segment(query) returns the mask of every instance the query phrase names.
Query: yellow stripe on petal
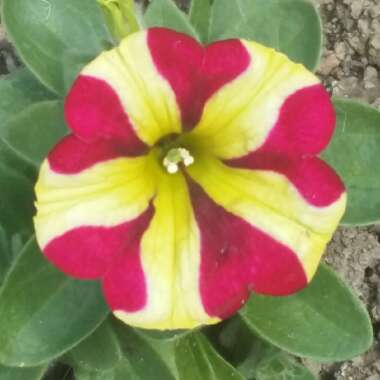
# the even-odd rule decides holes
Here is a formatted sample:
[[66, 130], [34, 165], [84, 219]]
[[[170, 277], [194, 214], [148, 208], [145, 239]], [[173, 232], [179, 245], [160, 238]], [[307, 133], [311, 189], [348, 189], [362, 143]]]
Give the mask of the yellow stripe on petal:
[[138, 158], [120, 158], [96, 164], [76, 174], [60, 174], [54, 171], [47, 160], [42, 165], [38, 181], [35, 188], [37, 201], [36, 202], [37, 214], [34, 219], [37, 238], [42, 249], [52, 240], [73, 229], [84, 226], [99, 226], [110, 227], [134, 219], [146, 210], [155, 192], [154, 173], [153, 163], [150, 157], [140, 157]]
[[187, 169], [192, 178], [199, 183], [209, 196], [218, 204], [233, 214], [242, 218], [252, 225], [294, 251], [300, 260], [309, 280], [313, 277], [326, 246], [339, 223], [344, 212], [346, 204], [346, 196], [344, 192], [337, 200], [327, 207], [316, 207], [306, 201], [292, 183], [284, 175], [271, 171], [236, 169], [228, 167], [212, 157], [198, 156], [195, 160], [195, 164]]
[[180, 173], [175, 175], [163, 175], [160, 184], [157, 197], [154, 202], [155, 214], [149, 227], [142, 239], [141, 254], [142, 265], [146, 280], [148, 299], [146, 307], [139, 312], [129, 313], [119, 310], [115, 310], [115, 315], [126, 323], [134, 326], [151, 329], [183, 329], [192, 328], [204, 324], [211, 324], [219, 322], [219, 318], [211, 318], [204, 310], [200, 296], [199, 272], [200, 264], [200, 236], [193, 212], [185, 179]]
[[159, 74], [152, 59], [147, 40], [148, 32], [142, 31], [131, 35], [122, 41], [118, 47], [103, 53], [83, 69], [81, 75], [92, 77], [106, 81], [117, 94], [134, 129], [140, 139], [148, 145], [152, 145], [165, 135], [181, 132], [181, 117], [175, 94], [167, 80]]
[[204, 146], [208, 152], [225, 159], [240, 157], [260, 147], [266, 140], [279, 117], [281, 107], [286, 99], [298, 90], [319, 83], [318, 79], [300, 64], [295, 64], [284, 55], [254, 42], [242, 41], [251, 58], [250, 66], [233, 81], [225, 85], [214, 94], [206, 103], [203, 114], [199, 123], [187, 138], [190, 142], [195, 140], [198, 146]]

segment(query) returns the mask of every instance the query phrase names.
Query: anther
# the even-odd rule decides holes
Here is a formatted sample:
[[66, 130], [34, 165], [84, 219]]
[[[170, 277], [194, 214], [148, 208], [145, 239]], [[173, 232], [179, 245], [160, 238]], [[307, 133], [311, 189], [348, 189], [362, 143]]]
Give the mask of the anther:
[[174, 148], [170, 150], [169, 150], [165, 157], [163, 161], [163, 165], [167, 168], [168, 173], [173, 174], [177, 173], [179, 169], [179, 165], [182, 163], [187, 167], [193, 164], [194, 163], [194, 159], [193, 157], [187, 149], [183, 148]]

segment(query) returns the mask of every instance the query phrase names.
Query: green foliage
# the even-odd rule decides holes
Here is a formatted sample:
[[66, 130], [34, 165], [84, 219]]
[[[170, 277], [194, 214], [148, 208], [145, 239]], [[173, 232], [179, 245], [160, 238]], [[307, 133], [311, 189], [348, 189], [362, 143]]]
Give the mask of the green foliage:
[[189, 15], [190, 21], [198, 33], [200, 37], [201, 42], [206, 43], [208, 42], [209, 22], [210, 13], [211, 7], [211, 0], [192, 0]]
[[61, 138], [67, 134], [67, 128], [64, 120], [63, 107], [62, 102], [57, 100], [49, 100], [32, 104], [13, 117], [6, 123], [0, 126], [0, 137], [16, 152], [25, 160], [38, 167], [51, 149]]
[[323, 158], [336, 170], [343, 180], [347, 188], [348, 194], [348, 207], [343, 220], [343, 224], [350, 224], [354, 225], [375, 223], [380, 221], [380, 178], [378, 171], [380, 164], [380, 111], [374, 108], [356, 101], [336, 98], [334, 102], [337, 118], [337, 128], [333, 139], [331, 143], [323, 154]]
[[117, 336], [108, 318], [102, 325], [95, 330], [96, 331], [83, 341], [68, 354], [69, 364], [74, 363], [76, 367], [80, 367], [90, 371], [107, 371], [115, 368], [123, 358], [123, 353]]
[[289, 355], [255, 335], [252, 331], [246, 324], [241, 317], [237, 316], [212, 329], [211, 338], [222, 353], [247, 379], [264, 380], [282, 379], [283, 380], [313, 380], [314, 376], [308, 370]]
[[32, 232], [32, 217], [34, 213], [34, 193], [33, 189], [36, 176], [36, 169], [33, 165], [40, 162], [47, 152], [48, 148], [61, 137], [63, 128], [59, 128], [60, 119], [63, 120], [62, 107], [54, 98], [27, 69], [23, 68], [0, 79], [0, 187], [1, 191], [0, 204], [0, 285], [8, 269], [23, 244], [30, 236]]
[[16, 234], [23, 233], [26, 231], [31, 231], [32, 225], [32, 216], [34, 212], [34, 205], [33, 184], [31, 179], [32, 173], [30, 168], [22, 161], [0, 140], [0, 187], [1, 191], [0, 204], [0, 224], [5, 232], [9, 233], [10, 237]]
[[214, 0], [211, 12], [209, 36], [209, 41], [213, 41], [236, 37], [254, 40], [284, 53], [294, 61], [302, 63], [308, 68], [312, 70], [316, 69], [320, 60], [322, 36], [321, 21], [318, 12], [310, 0]]
[[10, 37], [23, 61], [48, 88], [58, 94], [64, 94], [74, 77], [73, 72], [69, 75], [65, 74], [66, 67], [75, 67], [79, 69], [88, 58], [97, 56], [104, 48], [105, 43], [110, 43], [110, 37], [105, 27], [99, 8], [94, 0], [48, 0], [44, 1], [38, 0], [3, 0], [3, 11], [2, 18]]
[[42, 255], [33, 238], [26, 246], [13, 266], [3, 286], [0, 296], [1, 311], [0, 316], [0, 335], [1, 339], [0, 352], [0, 362], [9, 366], [34, 366], [39, 365], [59, 356], [88, 335], [98, 326], [108, 313], [108, 309], [102, 298], [98, 283], [87, 281], [77, 281], [70, 278], [54, 269]]
[[41, 380], [43, 375], [48, 367], [46, 366], [35, 367], [27, 368], [13, 368], [2, 366], [0, 364], [0, 379], [3, 380]]
[[284, 350], [302, 357], [307, 357], [322, 361], [336, 361], [350, 359], [367, 350], [372, 343], [373, 335], [371, 323], [368, 314], [359, 300], [330, 269], [322, 265], [310, 285], [304, 290], [292, 296], [286, 297], [269, 297], [257, 295], [252, 296], [240, 314], [249, 327], [267, 341]]
[[[200, 332], [187, 332], [187, 334], [173, 336], [166, 339], [161, 336], [161, 339], [153, 338], [141, 330], [133, 329], [116, 321], [111, 318], [89, 337], [69, 353], [69, 362], [74, 365], [75, 373], [79, 380], [90, 379], [123, 379], [128, 378], [141, 380], [150, 379], [164, 380], [209, 379], [228, 380], [232, 379], [243, 380], [242, 376], [216, 352], [206, 337]], [[106, 342], [111, 343], [112, 354], [106, 356], [106, 365], [100, 363]]]
[[193, 379], [212, 380], [216, 379], [223, 380], [243, 380], [243, 377], [229, 364], [220, 356], [216, 352], [204, 335], [199, 333], [197, 334], [194, 333], [184, 337], [175, 343], [175, 359], [180, 380]]
[[144, 21], [146, 27], [165, 27], [173, 29], [179, 32], [185, 33], [197, 39], [200, 39], [197, 32], [191, 24], [186, 14], [181, 11], [175, 4], [172, 0], [153, 0], [144, 15]]
[[0, 83], [0, 134], [3, 127], [9, 120], [16, 116], [26, 108], [34, 104], [35, 103], [55, 99], [54, 95], [49, 92], [36, 78], [30, 71], [25, 68], [21, 68], [10, 74], [1, 78]]
[[30, 236], [33, 228], [32, 223], [32, 217], [34, 213], [34, 201], [33, 184], [35, 173], [32, 167], [24, 161], [19, 158], [0, 138], [0, 241], [0, 285], [2, 284], [4, 277], [19, 249]]

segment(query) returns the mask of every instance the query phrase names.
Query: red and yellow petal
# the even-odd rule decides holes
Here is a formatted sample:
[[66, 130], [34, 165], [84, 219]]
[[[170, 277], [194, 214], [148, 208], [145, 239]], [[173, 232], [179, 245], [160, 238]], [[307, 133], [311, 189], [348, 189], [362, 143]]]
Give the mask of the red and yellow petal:
[[[213, 93], [206, 101], [201, 119], [188, 138], [189, 142], [194, 141], [210, 153], [224, 159], [230, 159], [244, 156], [258, 149], [286, 154], [317, 154], [325, 147], [331, 138], [335, 124], [334, 111], [329, 97], [317, 78], [301, 65], [293, 63], [284, 55], [254, 42], [234, 40], [235, 44], [239, 43], [245, 54], [223, 56], [217, 45], [211, 45], [207, 50], [216, 49], [209, 63], [206, 56], [204, 66], [219, 67], [221, 72], [240, 65], [242, 69], [237, 76]], [[207, 72], [202, 81], [207, 81]]]
[[[345, 210], [346, 196], [343, 184], [332, 170], [317, 158], [308, 158], [288, 161], [281, 170], [274, 166], [269, 170], [268, 165], [264, 169], [252, 167], [251, 170], [232, 168], [213, 158], [198, 156], [188, 171], [191, 176], [217, 205], [222, 207], [228, 212], [251, 226], [253, 236], [258, 233], [266, 235], [266, 243], [262, 244], [264, 237], [252, 238], [252, 248], [245, 249], [257, 262], [252, 267], [251, 283], [256, 291], [266, 294], [287, 294], [295, 291], [301, 287], [295, 284], [287, 286], [282, 281], [281, 266], [275, 266], [281, 263], [280, 255], [286, 252], [292, 252], [302, 269], [308, 282], [314, 275], [321, 257]], [[262, 282], [257, 283], [261, 270], [265, 272], [270, 264], [273, 272], [267, 276], [262, 276]], [[254, 240], [257, 239], [258, 250], [254, 250]], [[280, 252], [276, 262], [275, 250]], [[274, 261], [267, 259], [273, 253]], [[300, 271], [294, 266], [295, 272]]]
[[258, 293], [277, 295], [287, 295], [295, 292], [305, 287], [307, 283], [307, 278], [299, 260], [292, 250], [274, 239], [239, 216], [233, 214], [216, 203], [195, 182], [190, 182], [190, 191], [196, 218], [201, 234], [201, 244], [200, 289], [202, 302], [208, 314], [224, 319], [231, 316], [244, 305], [252, 290]]
[[75, 134], [88, 141], [103, 139], [117, 139], [124, 142], [132, 153], [139, 153], [145, 145], [152, 145], [166, 135], [177, 134], [182, 131], [182, 124], [191, 118], [191, 103], [194, 97], [193, 87], [197, 81], [198, 71], [202, 61], [202, 47], [190, 37], [170, 30], [157, 28], [133, 34], [123, 40], [119, 46], [102, 54], [84, 68], [69, 94], [66, 103], [66, 117], [69, 125]]
[[[175, 175], [166, 175], [162, 176], [157, 196], [154, 201], [155, 214], [149, 227], [142, 237], [141, 248], [141, 261], [146, 283], [147, 299], [146, 305], [138, 311], [131, 312], [111, 300], [115, 315], [128, 324], [149, 329], [182, 329], [193, 328], [201, 325], [217, 323], [221, 320], [216, 316], [210, 316], [206, 311], [202, 299], [199, 279], [201, 262], [200, 239], [199, 227], [195, 219], [185, 178], [180, 173]], [[114, 280], [110, 279], [110, 284]]]
[[37, 239], [41, 248], [49, 258], [68, 274], [82, 278], [96, 278], [105, 272], [109, 263], [120, 254], [125, 235], [136, 228], [136, 223], [142, 223], [140, 217], [148, 212], [150, 203], [155, 191], [155, 180], [151, 157], [125, 158], [113, 146], [102, 143], [87, 145], [73, 136], [69, 136], [56, 146], [42, 165], [38, 181], [35, 188], [37, 213], [34, 220]]

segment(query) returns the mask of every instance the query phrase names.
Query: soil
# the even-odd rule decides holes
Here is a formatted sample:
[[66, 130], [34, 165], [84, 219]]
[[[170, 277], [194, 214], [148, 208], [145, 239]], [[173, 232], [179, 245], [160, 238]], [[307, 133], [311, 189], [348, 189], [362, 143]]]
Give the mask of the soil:
[[[325, 43], [323, 56], [318, 73], [333, 95], [361, 99], [380, 109], [380, 0], [317, 0], [324, 21]], [[356, 292], [365, 304], [370, 314], [374, 326], [375, 341], [371, 350], [363, 355], [347, 362], [321, 366], [315, 363], [306, 363], [316, 373], [320, 373], [321, 378], [325, 380], [380, 380], [380, 224], [366, 228], [340, 228], [336, 233], [327, 251], [325, 259], [345, 280]]]
[[[380, 0], [315, 0], [323, 16], [325, 35], [325, 43], [323, 56], [318, 74], [322, 79], [333, 95], [361, 99], [375, 106], [380, 108]], [[306, 365], [323, 380], [380, 380], [380, 224], [375, 226], [354, 228], [343, 227], [338, 230], [328, 248], [325, 259], [345, 280], [356, 292], [365, 304], [371, 316], [375, 335], [375, 343], [370, 351], [350, 361], [323, 365], [309, 361], [305, 361]], [[19, 62], [0, 24], [0, 75], [10, 72], [17, 66]], [[186, 6], [187, 0], [180, 0], [181, 6]]]

